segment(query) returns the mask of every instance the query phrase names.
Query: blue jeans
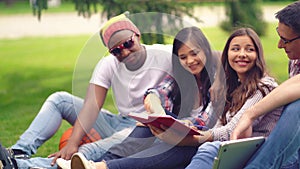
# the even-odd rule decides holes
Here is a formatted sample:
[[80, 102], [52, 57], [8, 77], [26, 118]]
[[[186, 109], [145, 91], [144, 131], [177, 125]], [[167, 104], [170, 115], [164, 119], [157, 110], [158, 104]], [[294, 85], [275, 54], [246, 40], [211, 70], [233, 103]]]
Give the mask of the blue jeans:
[[[296, 102], [291, 103], [285, 107], [281, 116], [274, 129], [264, 143], [260, 149], [259, 149], [248, 163], [246, 169], [254, 168], [257, 169], [262, 169], [266, 168], [271, 169], [280, 168], [299, 168], [300, 146], [300, 100], [294, 101]], [[297, 157], [298, 159], [298, 165], [297, 162]]]
[[187, 146], [176, 146], [165, 143], [157, 139], [150, 147], [144, 150], [134, 154], [127, 157], [120, 158], [114, 159], [106, 159], [107, 168], [112, 169], [122, 169], [126, 168], [135, 169], [182, 169], [187, 165], [188, 165], [190, 161], [197, 151], [197, 147]]
[[[283, 111], [282, 115], [270, 135], [260, 149], [254, 154], [252, 158], [248, 163], [245, 169], [271, 169], [275, 168], [290, 169], [298, 169], [299, 167], [298, 161], [300, 152], [299, 148], [300, 140], [300, 118], [300, 100], [299, 100], [286, 106]], [[198, 150], [196, 154], [193, 158], [187, 169], [195, 169], [200, 167], [204, 169], [212, 168], [214, 159], [217, 155], [220, 143], [222, 143], [218, 141], [213, 142], [208, 142], [201, 145]]]
[[[176, 169], [183, 168], [188, 165], [191, 159], [196, 152], [198, 147], [192, 147], [174, 146], [161, 141], [154, 136], [148, 127], [142, 126], [137, 126], [123, 142], [119, 144], [117, 144], [110, 148], [103, 158], [99, 158], [98, 161], [105, 160], [108, 168], [113, 169], [129, 168], [132, 169], [142, 168], [145, 169], [149, 168], [150, 169], [154, 168], [157, 169], [161, 168], [162, 169]], [[170, 112], [166, 113], [176, 118], [176, 116]]]
[[213, 165], [214, 159], [217, 155], [218, 153], [219, 147], [221, 143], [220, 141], [215, 141], [213, 142], [206, 142], [201, 145], [198, 149], [197, 153], [196, 154], [192, 159], [191, 163], [185, 168], [188, 169], [199, 169], [197, 168], [206, 169], [211, 169]]
[[156, 139], [156, 138], [152, 133], [148, 127], [144, 126], [138, 126], [134, 128], [134, 129], [130, 134], [122, 143], [118, 144], [116, 144], [109, 149], [107, 153], [98, 159], [97, 161], [108, 160], [116, 159], [130, 156], [146, 149], [152, 146]]
[[[138, 126], [134, 128], [134, 129], [130, 134], [122, 143], [114, 145], [114, 146], [109, 149], [108, 153], [103, 156], [99, 156], [99, 158], [97, 161], [112, 159], [127, 157], [131, 155], [135, 154], [148, 148], [152, 146], [156, 138], [152, 133], [148, 127], [144, 126]], [[177, 119], [177, 115], [165, 110], [167, 114]]]
[[[22, 134], [16, 144], [11, 147], [14, 149], [18, 149], [23, 151], [29, 155], [35, 154], [40, 146], [57, 132], [61, 124], [63, 119], [67, 121], [72, 125], [74, 124], [83, 105], [83, 100], [66, 92], [56, 92], [48, 97], [44, 103], [38, 114], [32, 122], [28, 129]], [[113, 114], [106, 110], [102, 109], [93, 127], [100, 134], [102, 139], [93, 143], [83, 145], [79, 148], [79, 152], [83, 153], [89, 160], [97, 160], [102, 155], [113, 145], [122, 142], [132, 130], [136, 123], [133, 119]], [[28, 160], [23, 160], [17, 159], [17, 163], [19, 168], [40, 167], [51, 168], [50, 164], [53, 158], [32, 158]]]

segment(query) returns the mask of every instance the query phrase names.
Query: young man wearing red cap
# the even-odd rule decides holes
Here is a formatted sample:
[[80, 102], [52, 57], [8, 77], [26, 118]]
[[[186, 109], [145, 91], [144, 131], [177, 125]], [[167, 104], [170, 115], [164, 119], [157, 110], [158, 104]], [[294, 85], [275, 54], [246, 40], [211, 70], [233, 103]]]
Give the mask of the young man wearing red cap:
[[[5, 148], [1, 147], [0, 160], [8, 166], [9, 158], [13, 161], [15, 168], [20, 167], [28, 168], [33, 167], [56, 168], [55, 162], [57, 158], [70, 159], [73, 153], [78, 151], [85, 155], [87, 159], [96, 160], [100, 155], [105, 153], [112, 145], [119, 143], [127, 136], [137, 122], [126, 115], [131, 112], [141, 112], [145, 111], [143, 104], [143, 96], [146, 90], [159, 84], [166, 75], [171, 73], [171, 59], [172, 45], [141, 45], [140, 40], [141, 33], [138, 28], [123, 14], [110, 19], [103, 27], [100, 32], [100, 36], [105, 46], [109, 49], [110, 55], [101, 59], [94, 70], [87, 92], [85, 100], [83, 100], [66, 92], [57, 92], [48, 97], [37, 116], [26, 131], [21, 136], [17, 143], [10, 148], [13, 153], [9, 153]], [[13, 155], [21, 154], [29, 157], [36, 152], [39, 147], [53, 135], [58, 129], [62, 121], [64, 119], [74, 126], [73, 132], [66, 146], [60, 151], [49, 156], [49, 158], [16, 159]], [[111, 86], [119, 113], [113, 114], [102, 108], [107, 92]], [[102, 139], [93, 143], [89, 143], [79, 147], [80, 142], [82, 138], [92, 127], [101, 135]]]

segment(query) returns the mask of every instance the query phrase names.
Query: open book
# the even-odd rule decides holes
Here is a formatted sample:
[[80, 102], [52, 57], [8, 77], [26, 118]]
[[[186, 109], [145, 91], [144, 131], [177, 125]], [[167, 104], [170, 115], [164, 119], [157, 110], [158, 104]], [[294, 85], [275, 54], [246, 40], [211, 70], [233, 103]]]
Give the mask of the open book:
[[146, 125], [150, 124], [158, 128], [162, 128], [159, 126], [163, 125], [169, 128], [171, 128], [178, 132], [179, 133], [185, 135], [202, 135], [198, 131], [184, 124], [178, 120], [169, 115], [155, 114], [149, 114], [146, 112], [138, 113], [134, 113], [132, 112], [127, 115], [142, 123]]

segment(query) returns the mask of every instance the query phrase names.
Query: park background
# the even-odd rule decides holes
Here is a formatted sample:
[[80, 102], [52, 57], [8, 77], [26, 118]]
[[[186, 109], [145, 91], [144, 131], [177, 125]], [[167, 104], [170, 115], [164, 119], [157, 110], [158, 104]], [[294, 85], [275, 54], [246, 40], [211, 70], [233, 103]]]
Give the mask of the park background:
[[[67, 91], [73, 94], [74, 72], [87, 43], [94, 39], [101, 25], [106, 20], [98, 13], [92, 14], [88, 19], [78, 15], [74, 8], [74, 4], [69, 1], [63, 1], [60, 5], [56, 6], [50, 7], [42, 13], [41, 20], [38, 20], [32, 13], [31, 7], [28, 1], [14, 0], [8, 7], [4, 0], [0, 0], [0, 113], [0, 142], [3, 146], [8, 147], [15, 143], [20, 135], [26, 130], [38, 112], [42, 104], [49, 95], [57, 91]], [[269, 72], [280, 83], [288, 78], [287, 69], [288, 60], [284, 51], [277, 48], [277, 43], [279, 39], [275, 29], [278, 21], [274, 17], [275, 12], [293, 1], [285, 0], [287, 1], [265, 2], [261, 3], [265, 20], [267, 21], [267, 28], [266, 35], [260, 37], [264, 48], [266, 60]], [[193, 10], [194, 16], [198, 16], [202, 19], [203, 23], [198, 23], [191, 20], [191, 22], [200, 27], [209, 40], [213, 49], [222, 50], [226, 40], [229, 34], [221, 29], [218, 25], [224, 17], [223, 2], [218, 3], [214, 2], [201, 4]], [[57, 133], [39, 149], [35, 156], [46, 156], [58, 150], [58, 145], [61, 134], [71, 126], [64, 121], [61, 127]], [[108, 99], [105, 103], [104, 107], [116, 113], [113, 101], [109, 94]], [[103, 55], [108, 52], [103, 48], [97, 50]], [[191, 19], [186, 16], [186, 20]], [[80, 97], [85, 97], [82, 93]], [[87, 85], [88, 81], [84, 83]]]

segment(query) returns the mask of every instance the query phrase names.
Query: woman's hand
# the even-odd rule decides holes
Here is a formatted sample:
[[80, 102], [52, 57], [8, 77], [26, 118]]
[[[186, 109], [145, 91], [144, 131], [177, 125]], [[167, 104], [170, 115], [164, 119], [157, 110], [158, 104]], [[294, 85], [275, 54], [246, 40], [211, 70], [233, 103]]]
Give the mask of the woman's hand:
[[252, 126], [253, 120], [251, 120], [251, 117], [246, 116], [250, 113], [246, 113], [251, 110], [247, 109], [249, 110], [246, 110], [239, 120], [238, 124], [237, 125], [233, 131], [230, 138], [232, 140], [243, 138], [246, 138], [251, 137], [252, 133]]

